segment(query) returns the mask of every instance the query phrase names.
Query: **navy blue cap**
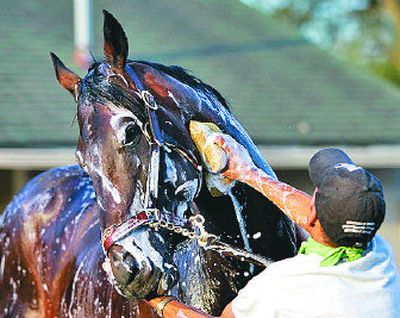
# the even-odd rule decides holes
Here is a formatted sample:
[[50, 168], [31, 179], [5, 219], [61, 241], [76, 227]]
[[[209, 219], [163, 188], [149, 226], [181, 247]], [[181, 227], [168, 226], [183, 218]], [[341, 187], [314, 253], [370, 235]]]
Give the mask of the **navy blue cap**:
[[319, 186], [327, 170], [332, 169], [336, 164], [343, 163], [354, 164], [350, 157], [346, 153], [340, 149], [336, 148], [324, 148], [319, 151], [315, 154], [314, 154], [309, 163], [309, 175], [311, 180], [316, 187], [320, 187]]
[[309, 169], [310, 178], [317, 188], [316, 199], [315, 203], [317, 215], [325, 232], [334, 243], [340, 246], [352, 246], [363, 247], [372, 239], [381, 225], [384, 219], [386, 209], [382, 185], [378, 178], [363, 168], [355, 165], [347, 154], [341, 150], [336, 148], [325, 148], [316, 153], [310, 160]]

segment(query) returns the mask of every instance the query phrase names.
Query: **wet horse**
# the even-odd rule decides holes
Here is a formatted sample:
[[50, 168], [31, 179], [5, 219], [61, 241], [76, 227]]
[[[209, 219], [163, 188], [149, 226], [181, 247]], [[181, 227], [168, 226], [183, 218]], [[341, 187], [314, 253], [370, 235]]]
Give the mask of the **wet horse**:
[[[243, 144], [257, 165], [271, 175], [275, 176], [248, 135], [231, 113], [223, 97], [213, 88], [175, 66], [171, 67], [149, 62], [128, 60], [128, 42], [122, 27], [112, 15], [105, 11], [104, 30], [104, 61], [92, 65], [83, 79], [71, 71], [52, 53], [52, 58], [58, 81], [75, 97], [80, 132], [76, 154], [79, 165], [53, 169], [40, 175], [26, 185], [7, 207], [0, 220], [0, 315], [8, 317], [24, 316], [35, 317], [73, 316], [120, 317], [155, 317], [142, 298], [161, 294], [172, 294], [189, 304], [216, 315], [257, 271], [255, 267], [215, 249], [207, 248], [208, 240], [221, 241], [276, 260], [294, 255], [297, 247], [293, 224], [270, 203], [252, 189], [242, 184], [230, 185], [230, 189], [222, 187], [217, 177], [207, 174], [188, 130], [190, 120], [211, 122]], [[208, 232], [219, 237], [206, 236]]]

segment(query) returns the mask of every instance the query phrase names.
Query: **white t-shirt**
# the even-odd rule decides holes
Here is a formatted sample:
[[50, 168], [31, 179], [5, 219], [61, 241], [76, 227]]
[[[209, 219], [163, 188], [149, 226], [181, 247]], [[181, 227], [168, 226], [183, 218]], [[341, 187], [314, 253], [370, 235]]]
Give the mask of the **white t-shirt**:
[[400, 277], [392, 256], [391, 248], [381, 237], [377, 236], [371, 241], [371, 249], [364, 257], [352, 262], [345, 262], [329, 267], [320, 267], [321, 256], [315, 255], [300, 255], [274, 263], [250, 281], [239, 293], [232, 303], [232, 310], [236, 318], [285, 317], [332, 317], [371, 318], [375, 317], [384, 318], [400, 317]]

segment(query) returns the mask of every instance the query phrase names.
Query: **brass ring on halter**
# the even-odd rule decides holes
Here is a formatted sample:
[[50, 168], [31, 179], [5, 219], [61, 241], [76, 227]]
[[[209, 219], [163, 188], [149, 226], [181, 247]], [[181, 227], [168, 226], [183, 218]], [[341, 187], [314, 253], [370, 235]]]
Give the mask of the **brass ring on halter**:
[[164, 317], [163, 314], [163, 312], [167, 304], [172, 301], [176, 299], [175, 298], [171, 296], [165, 296], [157, 305], [155, 309], [156, 309], [156, 312], [159, 317]]

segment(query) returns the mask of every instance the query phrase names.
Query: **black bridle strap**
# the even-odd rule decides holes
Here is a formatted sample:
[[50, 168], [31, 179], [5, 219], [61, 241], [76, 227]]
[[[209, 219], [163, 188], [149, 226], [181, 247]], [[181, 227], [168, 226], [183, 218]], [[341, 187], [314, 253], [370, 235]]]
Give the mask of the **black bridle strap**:
[[148, 208], [155, 206], [158, 195], [158, 181], [160, 153], [160, 146], [163, 146], [163, 137], [158, 122], [155, 110], [157, 110], [157, 106], [151, 93], [144, 89], [144, 87], [133, 69], [129, 65], [125, 65], [125, 71], [128, 73], [145, 105], [145, 110], [148, 116], [151, 133], [150, 147], [151, 147], [150, 163], [148, 172], [149, 176], [146, 186], [145, 201], [145, 206]]
[[157, 144], [150, 144], [151, 150], [150, 159], [150, 163], [148, 167], [148, 176], [146, 184], [145, 200], [144, 203], [147, 208], [149, 208], [156, 205], [156, 201], [158, 198], [158, 189], [159, 175], [160, 153], [160, 146]]
[[159, 209], [151, 209], [150, 206], [155, 206], [158, 195], [158, 179], [160, 159], [160, 148], [163, 144], [162, 134], [159, 128], [158, 121], [155, 112], [157, 108], [153, 96], [149, 92], [145, 90], [141, 82], [131, 67], [126, 65], [125, 70], [129, 75], [131, 79], [134, 83], [139, 94], [145, 105], [145, 110], [148, 116], [151, 132], [149, 143], [151, 150], [148, 172], [149, 177], [147, 178], [145, 198], [145, 210], [138, 213], [129, 219], [117, 225], [112, 225], [104, 230], [102, 236], [102, 244], [104, 252], [107, 253], [111, 246], [139, 227], [164, 220], [164, 221], [181, 226], [187, 226], [187, 220], [178, 218], [171, 215], [167, 216], [165, 215], [161, 216]]
[[129, 75], [131, 79], [134, 83], [138, 91], [141, 92], [145, 89], [144, 88], [141, 82], [137, 76], [136, 74], [131, 67], [127, 64], [125, 67], [125, 70]]
[[163, 146], [164, 144], [164, 139], [161, 131], [159, 125], [157, 117], [155, 111], [158, 107], [155, 101], [153, 95], [149, 91], [145, 90], [143, 85], [134, 71], [129, 65], [125, 65], [125, 70], [129, 75], [131, 79], [134, 83], [140, 95], [146, 106], [146, 111], [149, 119], [150, 127], [153, 139], [158, 145]]

